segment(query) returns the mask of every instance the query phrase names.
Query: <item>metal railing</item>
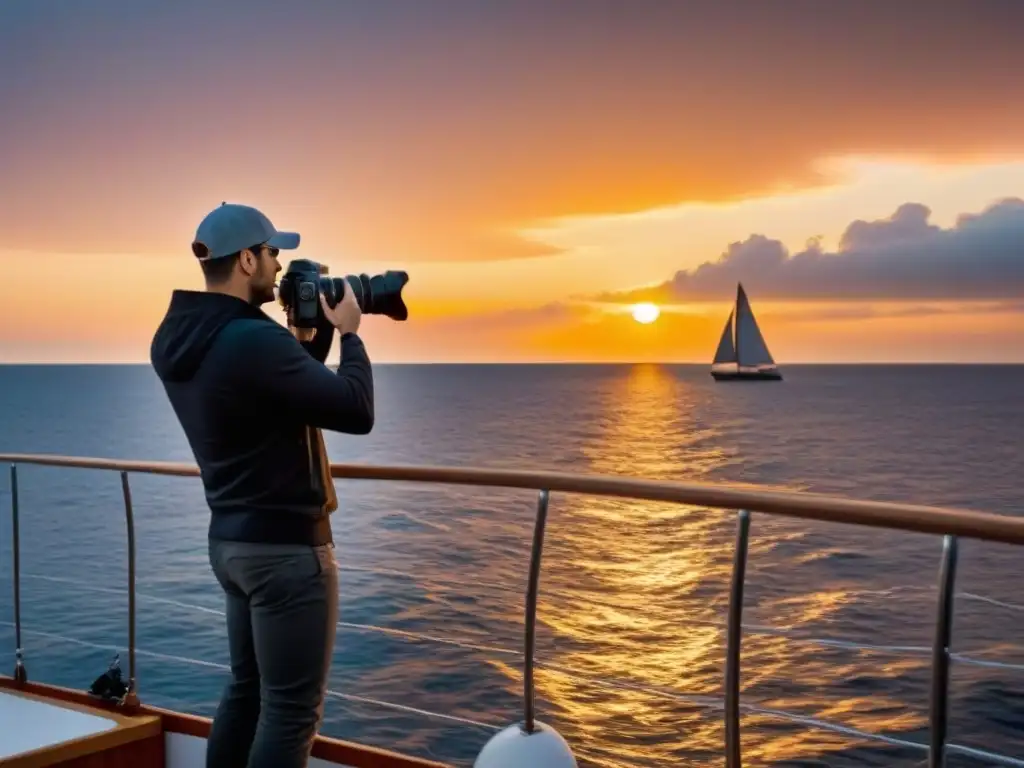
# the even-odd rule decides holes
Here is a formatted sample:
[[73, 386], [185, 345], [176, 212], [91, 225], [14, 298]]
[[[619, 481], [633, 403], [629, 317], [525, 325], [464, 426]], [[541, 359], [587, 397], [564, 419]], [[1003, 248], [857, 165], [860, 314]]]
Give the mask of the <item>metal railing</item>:
[[[900, 744], [927, 748], [929, 768], [942, 768], [948, 751], [985, 756], [1005, 765], [1024, 765], [1023, 761], [948, 743], [947, 739], [953, 605], [959, 537], [1011, 544], [1024, 544], [1024, 518], [959, 509], [845, 499], [817, 494], [733, 487], [721, 484], [659, 481], [625, 477], [582, 475], [550, 472], [411, 466], [330, 465], [334, 479], [358, 479], [528, 489], [539, 491], [525, 604], [524, 671], [524, 730], [532, 732], [535, 720], [535, 688], [534, 679], [537, 609], [543, 547], [551, 491], [725, 508], [737, 511], [737, 530], [727, 618], [724, 681], [725, 756], [727, 768], [741, 767], [740, 687], [743, 599], [751, 522], [754, 512], [820, 521], [943, 535], [943, 551], [939, 570], [938, 599], [932, 649], [929, 713], [930, 738], [927, 746], [904, 741]], [[17, 476], [18, 464], [119, 471], [122, 483], [128, 539], [129, 647], [129, 695], [124, 703], [136, 703], [135, 636], [135, 535], [129, 473], [199, 477], [198, 467], [189, 464], [26, 454], [0, 454], [0, 462], [11, 463], [16, 660], [15, 679], [23, 681], [27, 678], [21, 639], [19, 511]]]

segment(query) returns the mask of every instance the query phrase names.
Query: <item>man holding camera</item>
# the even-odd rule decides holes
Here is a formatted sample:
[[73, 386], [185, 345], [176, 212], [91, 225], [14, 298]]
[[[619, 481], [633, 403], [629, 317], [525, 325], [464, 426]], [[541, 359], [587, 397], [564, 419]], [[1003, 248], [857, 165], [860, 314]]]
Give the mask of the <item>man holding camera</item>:
[[[320, 297], [322, 312], [314, 339], [303, 343], [259, 308], [274, 299], [279, 250], [298, 248], [299, 234], [277, 231], [264, 214], [248, 206], [224, 204], [210, 212], [199, 225], [192, 248], [206, 279], [206, 291], [175, 290], [151, 346], [151, 363], [163, 384], [199, 466], [210, 511], [209, 556], [213, 571], [225, 594], [231, 677], [216, 713], [207, 746], [208, 768], [298, 768], [306, 765], [322, 715], [338, 615], [338, 576], [329, 517], [338, 504], [320, 429], [367, 435], [375, 423], [371, 364], [357, 332], [362, 314], [350, 286], [333, 309]], [[336, 374], [324, 366], [336, 328], [341, 338], [341, 359]]]

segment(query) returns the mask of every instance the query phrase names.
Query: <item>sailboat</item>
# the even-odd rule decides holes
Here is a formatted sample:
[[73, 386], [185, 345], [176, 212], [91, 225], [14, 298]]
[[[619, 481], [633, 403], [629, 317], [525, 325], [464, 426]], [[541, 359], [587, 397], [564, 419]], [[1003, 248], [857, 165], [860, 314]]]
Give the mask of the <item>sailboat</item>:
[[781, 375], [762, 335], [742, 284], [738, 283], [735, 307], [730, 313], [719, 342], [712, 365], [711, 375], [717, 381], [754, 380], [782, 380]]

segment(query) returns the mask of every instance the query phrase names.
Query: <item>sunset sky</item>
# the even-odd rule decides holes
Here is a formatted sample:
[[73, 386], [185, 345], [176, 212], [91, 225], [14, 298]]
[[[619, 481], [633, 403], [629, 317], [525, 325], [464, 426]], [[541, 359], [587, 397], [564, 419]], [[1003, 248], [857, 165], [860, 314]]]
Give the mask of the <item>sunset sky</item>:
[[[777, 362], [938, 361], [1024, 361], [1024, 102], [1020, 98], [1024, 4], [1015, 0], [853, 2], [689, 0], [677, 2], [577, 0], [281, 0], [7, 0], [0, 5], [0, 306], [0, 362], [143, 362], [173, 288], [203, 286], [189, 246], [200, 218], [223, 200], [257, 205], [280, 227], [302, 233], [299, 255], [327, 262], [334, 273], [407, 269], [409, 322], [365, 317], [362, 332], [374, 361], [681, 361], [709, 363], [741, 280]], [[649, 326], [634, 322], [626, 308], [641, 300], [659, 303], [663, 315]]]

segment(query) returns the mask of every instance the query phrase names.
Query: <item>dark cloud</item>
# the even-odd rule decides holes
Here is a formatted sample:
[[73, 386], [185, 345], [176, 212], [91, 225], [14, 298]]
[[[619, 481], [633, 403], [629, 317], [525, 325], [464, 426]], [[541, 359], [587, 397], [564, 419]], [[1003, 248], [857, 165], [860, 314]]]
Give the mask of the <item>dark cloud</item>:
[[943, 301], [1012, 300], [1024, 298], [1024, 200], [1014, 198], [1001, 201], [976, 214], [963, 214], [949, 230], [930, 223], [930, 209], [918, 203], [904, 203], [888, 218], [875, 221], [854, 220], [845, 230], [837, 252], [826, 252], [814, 239], [800, 252], [791, 254], [781, 242], [757, 233], [730, 245], [717, 261], [705, 263], [693, 270], [680, 270], [671, 280], [659, 286], [600, 298], [618, 301], [647, 299], [672, 300], [719, 300], [732, 296], [739, 281], [758, 299], [805, 300], [886, 300]]

